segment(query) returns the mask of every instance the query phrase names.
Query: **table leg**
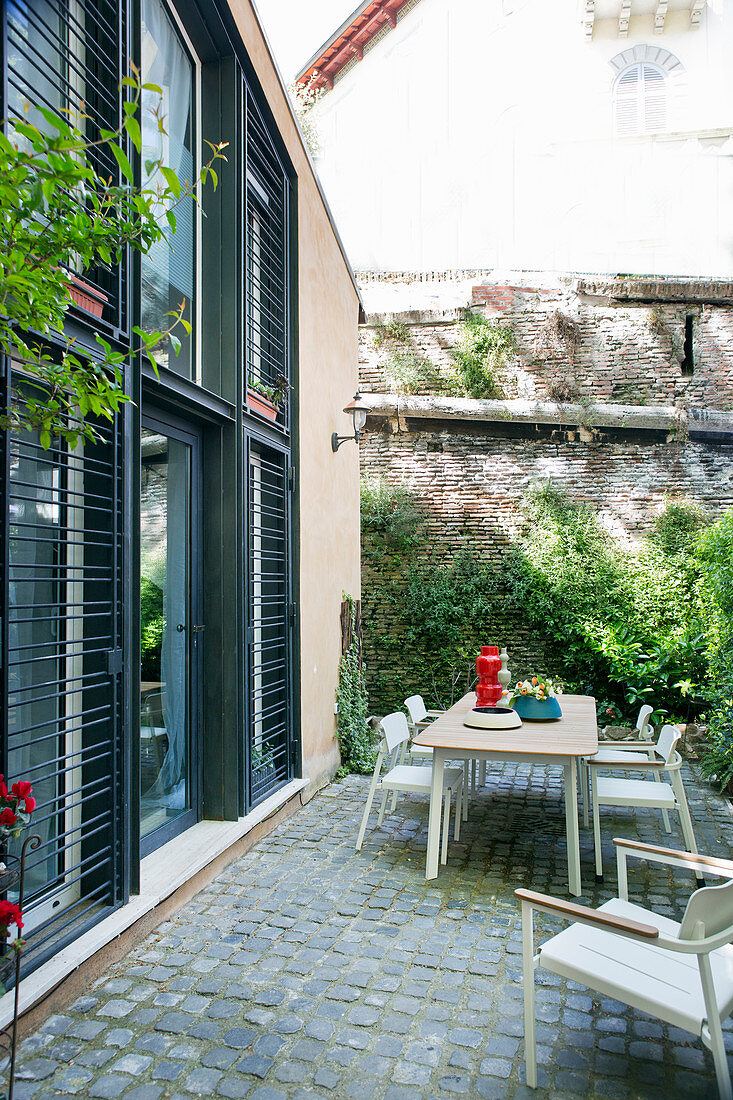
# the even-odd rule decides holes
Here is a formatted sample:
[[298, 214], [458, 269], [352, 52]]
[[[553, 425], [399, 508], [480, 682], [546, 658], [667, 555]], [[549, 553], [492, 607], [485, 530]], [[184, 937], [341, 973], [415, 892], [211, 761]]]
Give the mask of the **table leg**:
[[[445, 756], [442, 750], [434, 748], [432, 759], [432, 781], [429, 810], [428, 835], [426, 865], [426, 880], [437, 877], [438, 871], [439, 849], [441, 819], [443, 792], [444, 768]], [[455, 812], [460, 813], [460, 805]]]
[[580, 861], [579, 831], [577, 795], [577, 763], [574, 756], [564, 767], [566, 834], [569, 886], [569, 892], [575, 896], [579, 896], [582, 892]]

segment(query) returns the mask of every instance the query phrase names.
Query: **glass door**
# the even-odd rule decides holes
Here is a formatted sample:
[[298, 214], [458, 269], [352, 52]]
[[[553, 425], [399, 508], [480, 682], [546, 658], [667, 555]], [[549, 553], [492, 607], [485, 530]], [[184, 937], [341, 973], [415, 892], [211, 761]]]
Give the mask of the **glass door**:
[[141, 852], [144, 856], [193, 824], [199, 817], [198, 732], [198, 689], [201, 643], [199, 563], [199, 435], [188, 425], [144, 415], [141, 446], [141, 521], [140, 542], [141, 588], [140, 812]]

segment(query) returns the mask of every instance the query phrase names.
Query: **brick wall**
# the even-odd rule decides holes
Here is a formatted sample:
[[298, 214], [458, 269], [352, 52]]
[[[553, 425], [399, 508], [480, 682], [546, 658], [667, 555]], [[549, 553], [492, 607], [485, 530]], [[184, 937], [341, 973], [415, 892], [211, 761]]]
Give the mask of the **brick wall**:
[[[441, 409], [432, 419], [412, 417], [404, 404], [399, 413], [381, 410], [370, 416], [361, 444], [362, 474], [378, 474], [410, 486], [430, 519], [420, 559], [448, 563], [462, 547], [499, 559], [511, 548], [521, 520], [520, 501], [530, 485], [550, 480], [569, 494], [596, 507], [609, 530], [627, 544], [647, 530], [670, 497], [689, 497], [715, 510], [733, 505], [733, 435], [722, 435], [723, 442], [677, 439], [663, 430], [601, 430], [594, 435], [555, 423], [538, 424], [460, 420]], [[567, 401], [689, 407], [697, 418], [715, 417], [715, 410], [733, 410], [733, 304], [730, 284], [619, 280], [586, 282], [574, 277], [554, 279], [549, 286], [536, 276], [530, 284], [519, 280], [492, 282], [487, 278], [468, 286], [473, 306], [513, 327], [519, 351], [502, 379], [504, 396]], [[401, 627], [393, 594], [405, 580], [408, 562], [375, 558], [367, 549], [362, 564], [365, 651], [373, 709], [383, 712], [398, 706], [410, 691], [430, 692], [430, 676], [413, 654], [386, 655], [382, 640], [399, 634]], [[462, 310], [430, 310], [397, 313], [408, 334], [400, 346], [432, 360], [447, 376]], [[486, 641], [508, 645], [511, 666], [517, 674], [553, 664], [542, 640], [502, 610], [500, 599], [495, 617], [487, 626]], [[377, 346], [387, 315], [373, 317], [361, 330], [361, 387], [366, 392], [392, 392], [386, 369], [390, 342]], [[577, 345], [573, 348], [552, 339], [557, 312], [577, 323]], [[689, 326], [692, 317], [693, 374], [684, 374], [682, 366]]]
[[[472, 306], [513, 328], [518, 352], [499, 379], [505, 397], [572, 401], [606, 401], [637, 405], [654, 404], [688, 405], [733, 410], [733, 302], [730, 284], [645, 282], [619, 280], [611, 283], [587, 282], [569, 276], [549, 286], [483, 282], [472, 286]], [[435, 311], [397, 314], [408, 331], [407, 347], [430, 360], [446, 374], [450, 368], [450, 351], [458, 335], [459, 310], [442, 313]], [[387, 317], [376, 315], [362, 328], [360, 366], [363, 390], [388, 393], [394, 388], [389, 379], [390, 345], [378, 346], [380, 329]], [[577, 325], [577, 344], [573, 347], [554, 336], [557, 313]], [[690, 324], [692, 340], [692, 360], [683, 364]], [[441, 388], [433, 384], [416, 388], [413, 392], [424, 393]], [[635, 287], [647, 297], [642, 301], [633, 297]]]

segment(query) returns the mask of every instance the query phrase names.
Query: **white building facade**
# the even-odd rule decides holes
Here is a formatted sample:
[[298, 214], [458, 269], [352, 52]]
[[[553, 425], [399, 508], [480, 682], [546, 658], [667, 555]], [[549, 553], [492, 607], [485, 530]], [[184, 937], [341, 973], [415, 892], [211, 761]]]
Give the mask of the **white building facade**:
[[425, 272], [474, 268], [730, 277], [733, 263], [733, 0], [410, 0], [385, 0], [382, 24], [377, 3], [361, 5], [378, 31], [359, 40], [347, 23], [330, 42], [331, 67], [323, 50], [304, 70], [303, 80], [316, 73], [326, 90], [316, 110], [321, 148], [316, 167], [356, 270]]

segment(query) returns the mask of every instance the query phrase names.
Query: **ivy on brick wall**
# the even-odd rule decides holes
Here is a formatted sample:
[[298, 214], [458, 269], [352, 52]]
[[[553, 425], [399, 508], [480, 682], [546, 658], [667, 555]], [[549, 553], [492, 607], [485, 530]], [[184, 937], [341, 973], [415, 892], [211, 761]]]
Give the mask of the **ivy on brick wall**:
[[500, 377], [516, 351], [516, 343], [513, 331], [509, 325], [490, 320], [480, 313], [469, 310], [458, 327], [457, 340], [451, 351], [455, 374], [465, 396], [477, 399], [502, 398], [503, 394]]
[[339, 675], [337, 691], [337, 733], [341, 757], [341, 767], [336, 775], [340, 776], [351, 772], [366, 773], [372, 771], [376, 757], [371, 730], [367, 723], [368, 709], [368, 696], [356, 618], [356, 605], [352, 596], [343, 594], [351, 621], [348, 643], [339, 663]]

